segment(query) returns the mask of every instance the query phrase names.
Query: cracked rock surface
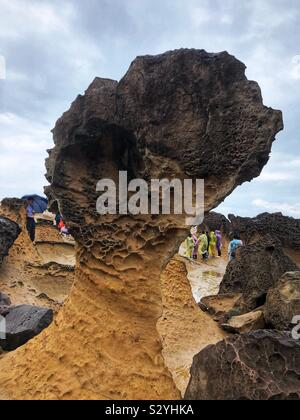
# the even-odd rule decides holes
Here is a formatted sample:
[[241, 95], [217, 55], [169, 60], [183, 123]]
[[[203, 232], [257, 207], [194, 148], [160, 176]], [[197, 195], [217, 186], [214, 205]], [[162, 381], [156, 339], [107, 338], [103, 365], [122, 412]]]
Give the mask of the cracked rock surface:
[[252, 333], [228, 338], [216, 345], [207, 347], [194, 358], [192, 370], [192, 376], [185, 397], [189, 400], [300, 400], [300, 387], [299, 383], [300, 373], [300, 341], [293, 340], [288, 333], [262, 330]]

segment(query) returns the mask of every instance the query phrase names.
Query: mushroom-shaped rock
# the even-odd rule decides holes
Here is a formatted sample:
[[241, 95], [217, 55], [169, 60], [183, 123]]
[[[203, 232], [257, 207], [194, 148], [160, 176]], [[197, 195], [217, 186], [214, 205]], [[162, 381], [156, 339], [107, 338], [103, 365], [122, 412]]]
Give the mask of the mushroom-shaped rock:
[[[120, 82], [96, 78], [83, 97], [79, 96], [68, 111], [59, 119], [53, 132], [55, 145], [46, 164], [50, 184], [47, 194], [52, 204], [58, 207], [77, 242], [77, 257], [76, 280], [70, 296], [54, 325], [42, 334], [44, 352], [38, 353], [39, 338], [26, 346], [26, 354], [21, 348], [17, 358], [5, 358], [6, 369], [0, 369], [0, 385], [5, 382], [6, 392], [16, 397], [40, 398], [40, 385], [44, 383], [43, 398], [173, 399], [181, 397], [164, 363], [161, 342], [156, 325], [162, 313], [160, 274], [188, 232], [184, 215], [134, 215], [130, 214], [100, 215], [96, 212], [96, 203], [99, 195], [96, 191], [97, 181], [109, 178], [119, 186], [119, 171], [127, 171], [128, 179], [141, 178], [149, 184], [151, 179], [205, 179], [205, 210], [209, 211], [216, 206], [239, 185], [259, 175], [267, 162], [275, 136], [283, 127], [281, 112], [263, 106], [260, 88], [255, 82], [248, 81], [245, 75], [245, 65], [227, 53], [210, 54], [202, 50], [183, 49], [156, 56], [138, 57]], [[9, 363], [14, 363], [13, 376], [18, 377], [18, 391], [14, 386], [14, 380], [5, 378]], [[30, 363], [30, 369], [25, 379], [25, 366]], [[34, 364], [29, 356], [35, 353]], [[41, 374], [40, 365], [45, 367]]]

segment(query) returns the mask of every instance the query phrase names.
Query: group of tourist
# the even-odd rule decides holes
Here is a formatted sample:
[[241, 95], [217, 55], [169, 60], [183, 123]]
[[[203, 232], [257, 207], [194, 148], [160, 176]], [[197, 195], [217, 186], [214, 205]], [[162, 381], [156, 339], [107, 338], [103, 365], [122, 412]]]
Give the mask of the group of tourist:
[[[184, 256], [190, 260], [197, 260], [200, 256], [204, 262], [210, 258], [218, 258], [222, 257], [223, 240], [221, 231], [217, 230], [209, 232], [201, 230], [203, 231], [198, 232], [198, 228], [194, 226], [191, 231], [185, 242], [185, 252]], [[236, 255], [236, 251], [238, 247], [243, 246], [243, 242], [238, 234], [233, 234], [233, 238], [229, 244], [228, 251], [228, 256], [230, 260], [234, 259]]]
[[198, 228], [196, 227], [192, 229], [190, 234], [186, 240], [185, 247], [186, 248], [185, 257], [192, 260], [197, 260], [200, 255], [204, 261], [211, 257], [222, 257], [222, 236], [221, 231], [218, 230], [209, 232], [204, 231], [198, 232]]

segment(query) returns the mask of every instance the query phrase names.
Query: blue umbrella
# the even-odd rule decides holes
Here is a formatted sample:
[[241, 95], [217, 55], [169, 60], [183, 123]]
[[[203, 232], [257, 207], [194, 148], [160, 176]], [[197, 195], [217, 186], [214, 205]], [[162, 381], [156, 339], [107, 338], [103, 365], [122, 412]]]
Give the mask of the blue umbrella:
[[35, 213], [43, 213], [48, 207], [48, 201], [46, 198], [36, 195], [27, 195], [23, 197], [22, 198], [23, 201], [31, 199], [33, 203], [32, 204], [33, 210], [34, 208]]

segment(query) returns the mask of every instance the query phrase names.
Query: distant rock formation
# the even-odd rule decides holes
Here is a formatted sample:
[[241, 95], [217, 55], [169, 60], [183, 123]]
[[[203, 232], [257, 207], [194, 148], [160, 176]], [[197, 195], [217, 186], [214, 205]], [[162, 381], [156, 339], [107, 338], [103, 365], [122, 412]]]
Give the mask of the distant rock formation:
[[195, 356], [192, 369], [192, 376], [185, 396], [186, 400], [300, 400], [299, 376], [300, 356], [300, 341], [293, 340], [288, 333], [273, 332], [261, 330], [253, 333], [228, 338], [214, 346], [209, 346]]
[[232, 230], [232, 227], [230, 221], [223, 215], [219, 213], [215, 212], [211, 211], [213, 212], [210, 212], [206, 215], [202, 226], [200, 226], [200, 231], [202, 227], [205, 231], [214, 231], [219, 230], [221, 231], [229, 237], [230, 234]]
[[229, 215], [232, 231], [238, 231], [246, 242], [250, 243], [256, 240], [258, 236], [263, 236], [270, 235], [279, 240], [284, 248], [288, 248], [300, 251], [300, 219], [295, 219], [291, 217], [285, 216], [280, 213], [276, 213], [272, 214], [268, 213], [263, 213], [254, 218], [237, 217], [233, 215]]
[[276, 285], [282, 275], [289, 271], [295, 271], [299, 270], [289, 257], [284, 254], [280, 242], [275, 240], [271, 237], [265, 237], [265, 238], [251, 244], [238, 249], [236, 259], [229, 263], [224, 277], [220, 286], [220, 294], [242, 294], [242, 297], [235, 306], [239, 309], [240, 313], [251, 311], [265, 304], [266, 299], [269, 289]]
[[[129, 215], [101, 216], [96, 213], [96, 186], [98, 179], [109, 178], [118, 182], [119, 170], [127, 171], [129, 179], [142, 178], [148, 182], [153, 178], [201, 178], [206, 181], [205, 208], [207, 212], [215, 207], [239, 185], [258, 176], [266, 163], [276, 134], [283, 128], [281, 112], [263, 106], [260, 88], [255, 82], [248, 81], [245, 75], [245, 65], [227, 53], [209, 54], [202, 50], [187, 50], [183, 49], [156, 56], [137, 57], [121, 82], [96, 78], [83, 96], [79, 96], [68, 111], [59, 119], [53, 132], [55, 145], [47, 162], [47, 177], [50, 183], [47, 194], [53, 206], [58, 207], [77, 241], [77, 257], [76, 280], [69, 299], [54, 324], [39, 337], [14, 355], [9, 355], [0, 365], [0, 386], [5, 383], [5, 390], [12, 397], [51, 398], [156, 399], [172, 399], [181, 397], [164, 363], [161, 342], [156, 326], [162, 312], [160, 275], [167, 263], [173, 256], [186, 236], [185, 215], [135, 216]], [[38, 351], [43, 341], [43, 352]]]
[[4, 217], [0, 217], [0, 267], [2, 263], [4, 258], [4, 257], [8, 255], [9, 250], [15, 241], [18, 237], [21, 231], [17, 223], [14, 222]]

